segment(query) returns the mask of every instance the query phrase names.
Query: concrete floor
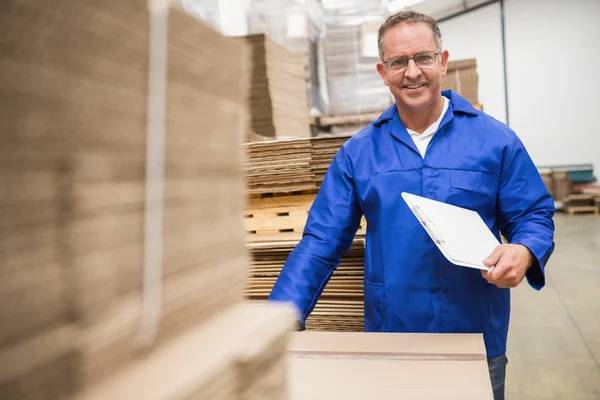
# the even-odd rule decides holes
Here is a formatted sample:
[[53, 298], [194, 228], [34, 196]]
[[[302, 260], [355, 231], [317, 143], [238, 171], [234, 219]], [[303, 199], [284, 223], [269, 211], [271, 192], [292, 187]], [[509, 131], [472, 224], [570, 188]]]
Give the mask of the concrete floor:
[[547, 267], [546, 287], [537, 292], [524, 282], [512, 292], [512, 313], [508, 345], [507, 400], [563, 400], [600, 400], [600, 216], [582, 215], [569, 216], [558, 213], [556, 217], [556, 249]]

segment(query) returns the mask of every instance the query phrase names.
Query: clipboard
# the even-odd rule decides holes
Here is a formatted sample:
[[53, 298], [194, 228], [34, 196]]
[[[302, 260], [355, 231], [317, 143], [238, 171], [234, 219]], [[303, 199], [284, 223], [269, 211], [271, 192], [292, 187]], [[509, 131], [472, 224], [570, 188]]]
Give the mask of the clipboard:
[[492, 269], [483, 264], [483, 260], [489, 256], [500, 243], [476, 211], [456, 206], [404, 192], [400, 194], [415, 216], [442, 253], [450, 262], [456, 265], [488, 271]]

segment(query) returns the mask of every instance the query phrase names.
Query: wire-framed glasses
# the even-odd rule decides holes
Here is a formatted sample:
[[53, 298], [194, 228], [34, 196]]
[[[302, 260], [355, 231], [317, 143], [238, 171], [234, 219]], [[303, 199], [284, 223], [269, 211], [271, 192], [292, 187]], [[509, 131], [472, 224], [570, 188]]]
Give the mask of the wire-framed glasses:
[[417, 66], [425, 66], [433, 64], [436, 60], [436, 58], [439, 53], [432, 51], [416, 53], [413, 57], [400, 56], [398, 57], [391, 57], [382, 63], [387, 65], [388, 69], [393, 70], [402, 70], [408, 67], [409, 60], [413, 59]]

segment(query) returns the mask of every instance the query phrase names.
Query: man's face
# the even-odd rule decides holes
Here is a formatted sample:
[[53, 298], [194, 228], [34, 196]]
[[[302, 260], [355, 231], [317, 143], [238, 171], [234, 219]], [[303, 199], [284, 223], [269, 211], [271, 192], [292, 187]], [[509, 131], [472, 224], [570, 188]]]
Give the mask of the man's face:
[[[404, 23], [388, 30], [383, 37], [383, 57], [387, 64], [378, 63], [377, 69], [382, 78], [385, 85], [389, 87], [399, 108], [415, 112], [423, 110], [435, 103], [436, 99], [440, 96], [442, 77], [446, 72], [448, 57], [448, 52], [444, 51], [438, 55], [431, 54], [438, 52], [432, 31], [426, 23]], [[417, 56], [417, 63], [413, 60], [409, 60], [407, 67], [396, 70], [390, 69], [390, 67], [403, 65], [403, 61], [400, 57], [407, 57], [411, 58]], [[435, 61], [429, 65], [425, 65], [429, 59], [427, 54], [435, 57]]]

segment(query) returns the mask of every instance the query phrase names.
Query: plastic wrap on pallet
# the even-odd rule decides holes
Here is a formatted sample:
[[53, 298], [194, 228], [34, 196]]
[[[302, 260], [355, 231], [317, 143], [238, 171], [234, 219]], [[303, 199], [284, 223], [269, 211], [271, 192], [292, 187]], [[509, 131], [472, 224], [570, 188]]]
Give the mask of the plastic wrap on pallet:
[[322, 39], [324, 35], [324, 16], [321, 4], [316, 0], [252, 0], [249, 7], [248, 16], [249, 33], [254, 34], [263, 33], [279, 44], [290, 50], [305, 54], [305, 63], [309, 103], [312, 116], [327, 114], [328, 98], [324, 63], [323, 44]]
[[383, 111], [393, 103], [393, 99], [387, 87], [383, 84], [379, 75], [376, 70], [376, 65], [378, 61], [377, 46], [377, 34], [378, 28], [388, 15], [387, 11], [380, 0], [322, 0], [326, 23], [324, 43], [330, 101], [329, 114], [333, 115], [361, 113]]
[[280, 0], [251, 0], [248, 17], [250, 33], [265, 33], [272, 39], [283, 46], [293, 51], [307, 53], [309, 49], [309, 41], [315, 42], [321, 38], [324, 32], [324, 17], [321, 5], [315, 0], [289, 0], [284, 2]]

